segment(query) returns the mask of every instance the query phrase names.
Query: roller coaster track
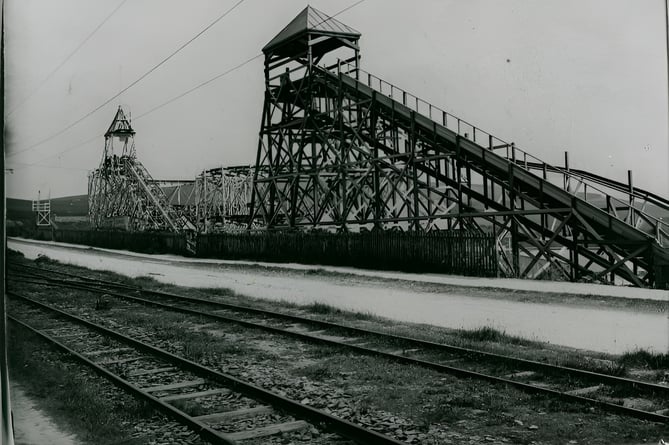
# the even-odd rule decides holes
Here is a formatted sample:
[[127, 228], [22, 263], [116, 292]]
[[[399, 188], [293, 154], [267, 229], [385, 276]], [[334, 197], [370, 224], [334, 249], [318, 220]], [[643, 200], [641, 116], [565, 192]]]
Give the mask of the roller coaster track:
[[[583, 192], [584, 199], [588, 200], [587, 189], [588, 185], [597, 187], [601, 187], [622, 194], [627, 198], [627, 202], [632, 202], [637, 208], [641, 206], [640, 213], [645, 216], [649, 216], [644, 210], [650, 205], [655, 206], [668, 216], [669, 214], [669, 200], [661, 196], [646, 190], [618, 181], [580, 169], [569, 169], [568, 171], [563, 169], [536, 162], [529, 162], [515, 161], [520, 165], [524, 166], [527, 170], [544, 170], [544, 165], [548, 172], [554, 172], [576, 181], [578, 189], [578, 184], [583, 183]], [[595, 198], [601, 198], [607, 202], [607, 209], [613, 209], [610, 195], [604, 196], [597, 194]], [[659, 229], [664, 233], [664, 240], [666, 244], [666, 229], [667, 223], [661, 221]], [[625, 211], [629, 208], [629, 204], [621, 206]]]
[[[348, 64], [340, 64], [326, 68], [330, 73], [347, 78], [349, 85], [354, 85], [351, 81], [365, 85], [371, 89], [390, 98], [401, 97], [401, 104], [409, 110], [429, 118], [433, 122], [438, 122], [440, 127], [448, 129], [460, 136], [492, 151], [528, 171], [544, 171], [548, 173], [558, 173], [562, 178], [562, 189], [586, 202], [606, 201], [606, 205], [602, 210], [638, 228], [644, 223], [647, 229], [643, 231], [653, 236], [662, 246], [669, 247], [669, 221], [665, 222], [645, 210], [650, 203], [669, 213], [669, 199], [645, 190], [583, 170], [551, 165], [516, 147], [514, 143], [508, 143], [453, 115], [361, 69]], [[623, 217], [618, 214], [618, 210], [626, 210], [627, 214]], [[587, 193], [589, 186], [591, 194]]]
[[[604, 268], [607, 272], [617, 268], [631, 282], [641, 286], [644, 277], [639, 277], [638, 268], [643, 268], [649, 274], [654, 259], [664, 261], [669, 258], [669, 225], [645, 211], [646, 205], [652, 203], [665, 209], [669, 208], [668, 200], [639, 189], [626, 189], [624, 184], [582, 171], [570, 172], [539, 160], [523, 151], [455, 117], [456, 132], [447, 126], [450, 115], [419, 99], [409, 100], [409, 95], [400, 89], [402, 104], [380, 92], [382, 88], [376, 89], [371, 87], [374, 77], [365, 72], [366, 84], [343, 72], [337, 64], [338, 73], [316, 70], [315, 74], [324, 84], [343, 89], [358, 99], [363, 98], [378, 106], [380, 113], [387, 113], [397, 120], [404, 120], [407, 129], [422, 131], [425, 138], [439, 141], [436, 147], [450, 149], [467, 167], [506, 185], [509, 195], [516, 195], [507, 206], [500, 206], [489, 196], [478, 194], [478, 198], [490, 207], [502, 212], [531, 206], [539, 210], [548, 209], [569, 208], [571, 217], [564, 220], [572, 229], [585, 235], [586, 244], [594, 244], [611, 256], [608, 260], [586, 248], [574, 250]], [[571, 183], [575, 178], [582, 184], [590, 183], [608, 187], [623, 194], [623, 199], [614, 197], [594, 185], [589, 186], [600, 199], [604, 197], [606, 204], [604, 208], [587, 201], [587, 194], [577, 194]], [[531, 238], [533, 234], [559, 238], [559, 232], [537, 224], [521, 212], [514, 216], [533, 232], [527, 233]], [[533, 174], [532, 169], [560, 173], [565, 179], [562, 189], [546, 179]], [[644, 244], [653, 250], [644, 257], [640, 255]], [[431, 116], [435, 111], [440, 112], [441, 122], [437, 123]], [[438, 176], [440, 172], [423, 166], [422, 170]], [[477, 195], [469, 182], [469, 196]], [[487, 147], [480, 144], [481, 137], [489, 142]], [[501, 147], [505, 150], [506, 156], [497, 155]], [[630, 261], [636, 273], [624, 264]], [[617, 212], [621, 209], [626, 211], [624, 216]], [[471, 133], [464, 132], [467, 127], [471, 127]], [[421, 111], [420, 102], [427, 104]]]
[[[232, 231], [235, 227], [230, 221], [248, 221], [248, 204], [252, 186], [253, 166], [233, 166], [231, 167], [210, 169], [202, 172], [195, 181], [195, 193], [197, 205], [195, 220], [200, 233], [209, 233], [219, 231]], [[238, 224], [239, 230], [243, 230], [244, 224]]]
[[134, 145], [134, 131], [120, 106], [105, 136], [105, 148], [99, 168], [93, 171], [89, 177], [89, 211], [91, 221], [94, 227], [99, 228], [118, 224], [117, 219], [125, 220], [122, 224], [124, 228], [136, 231], [152, 230], [186, 233], [188, 249], [194, 253], [194, 234], [195, 227], [184, 214], [179, 213], [161, 187], [160, 182], [153, 179], [148, 171], [136, 157]]
[[139, 189], [143, 191], [146, 202], [151, 204], [153, 214], [161, 216], [165, 225], [174, 231], [193, 230], [194, 228], [190, 222], [183, 216], [179, 216], [169, 202], [167, 196], [163, 190], [150, 175], [144, 166], [138, 160], [129, 158], [125, 162], [126, 170], [130, 172]]
[[281, 57], [266, 55], [267, 90], [256, 169], [265, 168], [256, 174], [252, 204], [255, 216], [262, 215], [268, 227], [333, 226], [346, 230], [356, 225], [361, 228], [414, 230], [455, 229], [494, 232], [498, 238], [500, 271], [505, 275], [532, 279], [550, 273], [572, 281], [593, 281], [665, 288], [669, 280], [669, 224], [648, 210], [669, 210], [669, 200], [632, 186], [583, 171], [553, 166], [385, 81], [358, 68], [356, 57], [327, 67], [311, 64], [271, 77], [271, 68], [281, 66]]
[[164, 230], [178, 232], [184, 230], [191, 230], [191, 224], [183, 217], [177, 214], [174, 207], [170, 205], [166, 194], [158, 184], [151, 176], [138, 159], [128, 156], [122, 156], [113, 160], [114, 166], [103, 165], [92, 173], [89, 194], [92, 198], [91, 207], [91, 213], [95, 220], [99, 220], [116, 216], [128, 216], [131, 220], [131, 226], [136, 230]]

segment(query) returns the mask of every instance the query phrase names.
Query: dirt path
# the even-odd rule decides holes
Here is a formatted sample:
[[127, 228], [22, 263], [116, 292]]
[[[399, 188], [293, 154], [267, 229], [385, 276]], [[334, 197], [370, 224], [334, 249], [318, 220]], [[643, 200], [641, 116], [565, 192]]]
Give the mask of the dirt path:
[[39, 403], [28, 396], [18, 384], [10, 382], [14, 423], [15, 441], [15, 445], [42, 445], [46, 444], [57, 445], [82, 445], [73, 434], [65, 433], [54, 421], [38, 408]]
[[[578, 295], [590, 295], [636, 299], [645, 299], [669, 302], [669, 291], [664, 290], [604, 285], [599, 284], [550, 281], [527, 280], [507, 278], [487, 278], [433, 274], [424, 274], [389, 271], [380, 271], [360, 269], [345, 267], [297, 264], [293, 263], [270, 263], [258, 261], [238, 261], [214, 259], [187, 258], [174, 255], [156, 255], [109, 249], [93, 248], [96, 251], [127, 257], [133, 257], [184, 265], [195, 264], [213, 266], [221, 265], [236, 266], [258, 266], [268, 268], [277, 268], [298, 271], [323, 271], [367, 277], [411, 281], [425, 283], [481, 288], [488, 288], [540, 292], [562, 293]], [[30, 245], [43, 245], [57, 247], [65, 247], [71, 249], [88, 250], [93, 249], [87, 246], [47, 241], [41, 241], [10, 237], [8, 241]]]
[[192, 287], [223, 287], [248, 296], [273, 300], [284, 300], [302, 304], [321, 302], [345, 309], [367, 312], [398, 320], [424, 323], [453, 328], [472, 328], [491, 326], [511, 334], [577, 348], [612, 353], [620, 353], [640, 348], [663, 352], [669, 351], [669, 320], [667, 311], [615, 307], [605, 301], [589, 300], [587, 304], [552, 299], [547, 303], [538, 298], [525, 301], [517, 299], [509, 291], [472, 296], [465, 289], [446, 291], [421, 289], [418, 285], [414, 290], [412, 283], [382, 282], [360, 276], [350, 277], [281, 269], [208, 261], [182, 261], [177, 257], [158, 255], [141, 255], [79, 247], [10, 240], [7, 247], [23, 252], [27, 258], [33, 259], [41, 254], [60, 261], [95, 269], [112, 271], [133, 277], [146, 275], [162, 282]]

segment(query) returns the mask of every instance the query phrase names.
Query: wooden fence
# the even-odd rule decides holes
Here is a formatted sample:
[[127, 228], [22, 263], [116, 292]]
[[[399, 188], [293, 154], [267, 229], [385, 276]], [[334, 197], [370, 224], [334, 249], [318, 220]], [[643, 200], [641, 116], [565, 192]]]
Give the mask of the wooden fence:
[[294, 262], [310, 264], [349, 266], [376, 269], [435, 272], [480, 276], [496, 276], [498, 271], [494, 238], [489, 235], [456, 231], [442, 232], [420, 233], [387, 232], [369, 233], [338, 233], [265, 232], [257, 233], [199, 235], [197, 245], [197, 256], [204, 257], [256, 260], [275, 262]]
[[[336, 233], [269, 232], [197, 235], [196, 256], [204, 258], [238, 259], [274, 262], [293, 262], [318, 265], [334, 265], [378, 269], [445, 273], [478, 276], [497, 276], [498, 270], [494, 238], [490, 235], [455, 231], [442, 231], [423, 233], [385, 232], [355, 233]], [[167, 233], [110, 231], [101, 230], [40, 230], [27, 237], [113, 249], [128, 250], [146, 253], [170, 253], [188, 256], [186, 238], [182, 235]]]
[[146, 232], [139, 232], [80, 230], [43, 229], [39, 230], [25, 231], [14, 233], [8, 232], [8, 236], [21, 236], [41, 240], [50, 240], [67, 243], [112, 249], [133, 251], [137, 252], [161, 254], [171, 253], [181, 255], [186, 255], [186, 239], [181, 235], [170, 233]]
[[103, 231], [54, 230], [54, 241], [78, 244], [114, 249], [128, 250], [145, 253], [158, 253], [163, 254], [167, 253], [180, 254], [186, 254], [186, 239], [182, 235], [171, 233], [147, 232]]

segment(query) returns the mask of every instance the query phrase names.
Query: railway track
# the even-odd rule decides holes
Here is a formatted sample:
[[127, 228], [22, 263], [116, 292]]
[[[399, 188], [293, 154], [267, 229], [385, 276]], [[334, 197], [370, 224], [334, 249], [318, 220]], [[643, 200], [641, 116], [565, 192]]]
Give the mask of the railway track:
[[[420, 366], [461, 377], [472, 378], [513, 386], [522, 390], [572, 402], [587, 404], [603, 410], [657, 422], [669, 423], [669, 386], [568, 367], [400, 336], [288, 314], [269, 311], [200, 298], [190, 297], [129, 286], [74, 274], [65, 274], [48, 269], [22, 265], [20, 269], [24, 281], [29, 280], [38, 285], [50, 284], [109, 295], [129, 302], [206, 318], [223, 323], [231, 323], [309, 342], [341, 348], [360, 354], [382, 357], [396, 362]], [[642, 409], [627, 405], [626, 400], [640, 397], [644, 399], [648, 408]]]
[[[138, 398], [148, 403], [171, 418], [195, 431], [205, 440], [213, 444], [266, 443], [270, 436], [323, 428], [355, 443], [396, 445], [404, 443], [387, 436], [346, 421], [314, 408], [174, 354], [129, 335], [110, 329], [54, 307], [9, 291], [8, 295], [12, 300], [12, 313], [8, 317], [10, 321], [32, 332]], [[188, 412], [198, 411], [198, 415], [189, 415], [177, 402], [189, 401]], [[316, 443], [329, 443], [327, 436], [320, 436]], [[341, 438], [335, 437], [334, 441], [341, 443]]]

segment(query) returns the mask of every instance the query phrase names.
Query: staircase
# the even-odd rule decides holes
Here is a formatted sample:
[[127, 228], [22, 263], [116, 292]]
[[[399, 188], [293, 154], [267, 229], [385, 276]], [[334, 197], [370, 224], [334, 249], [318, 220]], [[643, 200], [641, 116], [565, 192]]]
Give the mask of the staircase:
[[191, 253], [195, 254], [195, 226], [184, 216], [177, 213], [173, 206], [169, 204], [168, 199], [161, 187], [158, 186], [142, 163], [135, 158], [126, 156], [123, 160], [123, 166], [127, 173], [126, 178], [132, 183], [131, 188], [135, 191], [134, 195], [137, 201], [135, 205], [142, 210], [143, 214], [147, 220], [151, 221], [154, 228], [161, 228], [176, 232], [184, 232], [188, 235], [187, 240], [187, 248]]

